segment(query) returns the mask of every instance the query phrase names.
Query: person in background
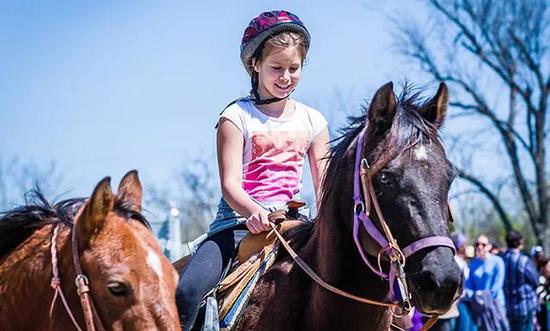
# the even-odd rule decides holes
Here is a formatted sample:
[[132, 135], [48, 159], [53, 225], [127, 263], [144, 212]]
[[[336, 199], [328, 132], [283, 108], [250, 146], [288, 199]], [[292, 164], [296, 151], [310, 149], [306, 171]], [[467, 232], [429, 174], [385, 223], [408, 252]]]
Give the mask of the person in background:
[[550, 263], [550, 258], [545, 256], [541, 253], [536, 255], [536, 261], [539, 273], [540, 273], [539, 286], [537, 290], [537, 294], [539, 299], [540, 307], [539, 311], [537, 314], [537, 321], [541, 331], [550, 331]]
[[491, 245], [486, 235], [480, 235], [477, 239], [475, 245], [475, 255], [470, 264], [470, 269], [469, 276], [465, 284], [465, 295], [471, 307], [473, 317], [480, 330], [489, 331], [508, 330], [508, 325], [505, 314], [505, 299], [503, 287], [505, 276], [505, 269], [503, 260], [500, 257], [490, 253]]
[[[462, 271], [465, 284], [468, 278], [470, 270], [469, 271], [468, 259], [466, 255], [466, 250], [468, 246], [468, 239], [463, 233], [456, 233], [451, 236], [457, 252], [455, 256], [455, 259]], [[474, 324], [468, 304], [463, 297], [457, 301], [458, 316], [455, 323], [454, 330], [457, 331], [476, 331], [477, 329], [476, 325]]]
[[504, 253], [501, 246], [496, 242], [493, 242], [491, 246], [492, 246], [490, 253], [502, 257], [502, 256]]
[[539, 284], [539, 275], [533, 262], [528, 256], [521, 253], [523, 246], [523, 237], [519, 232], [511, 230], [506, 236], [506, 241], [508, 249], [503, 255], [506, 273], [504, 284], [504, 291], [506, 300], [507, 316], [512, 331], [533, 331], [535, 326], [534, 320], [538, 302], [536, 289]]

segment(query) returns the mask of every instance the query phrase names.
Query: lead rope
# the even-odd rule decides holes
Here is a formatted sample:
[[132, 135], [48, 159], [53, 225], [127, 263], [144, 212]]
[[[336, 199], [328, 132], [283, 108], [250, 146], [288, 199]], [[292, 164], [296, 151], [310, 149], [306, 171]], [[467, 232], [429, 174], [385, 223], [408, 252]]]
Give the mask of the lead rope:
[[69, 316], [75, 327], [78, 331], [82, 331], [75, 319], [65, 297], [64, 293], [61, 286], [61, 281], [59, 275], [57, 253], [56, 241], [58, 235], [59, 223], [54, 229], [51, 241], [51, 246], [50, 250], [52, 259], [52, 276], [51, 280], [50, 285], [54, 290], [54, 296], [51, 303], [49, 312], [50, 320], [52, 317], [53, 311], [57, 297], [59, 296], [61, 299], [66, 311]]

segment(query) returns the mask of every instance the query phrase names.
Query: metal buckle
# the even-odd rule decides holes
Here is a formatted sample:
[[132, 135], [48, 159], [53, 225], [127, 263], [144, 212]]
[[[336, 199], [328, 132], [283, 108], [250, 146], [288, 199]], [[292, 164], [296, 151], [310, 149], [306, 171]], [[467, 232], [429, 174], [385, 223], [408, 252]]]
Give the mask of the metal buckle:
[[78, 294], [81, 295], [84, 293], [89, 292], [89, 283], [88, 279], [85, 275], [81, 274], [78, 274], [75, 279], [75, 286], [76, 284]]
[[360, 202], [355, 202], [354, 207], [354, 211], [355, 215], [359, 215], [360, 213], [365, 211], [365, 205], [363, 201], [358, 201]]
[[404, 264], [400, 263], [397, 263], [398, 271], [397, 280], [398, 286], [402, 300], [403, 300], [401, 306], [404, 311], [409, 312], [413, 307], [412, 303], [411, 302], [411, 295], [408, 289], [408, 286], [406, 282], [406, 275], [404, 269]]

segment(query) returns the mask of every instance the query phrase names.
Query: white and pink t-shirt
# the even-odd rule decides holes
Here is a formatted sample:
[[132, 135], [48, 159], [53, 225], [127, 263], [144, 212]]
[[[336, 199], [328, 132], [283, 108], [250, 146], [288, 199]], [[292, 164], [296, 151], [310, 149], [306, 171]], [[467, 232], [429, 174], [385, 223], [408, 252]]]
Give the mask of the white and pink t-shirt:
[[243, 133], [244, 139], [243, 162], [243, 189], [252, 197], [261, 202], [285, 202], [292, 199], [300, 190], [304, 161], [312, 141], [327, 125], [327, 121], [321, 113], [312, 108], [293, 100], [295, 107], [295, 111], [290, 117], [283, 119], [270, 117], [258, 110], [252, 101], [245, 99], [230, 105], [220, 116], [229, 120]]

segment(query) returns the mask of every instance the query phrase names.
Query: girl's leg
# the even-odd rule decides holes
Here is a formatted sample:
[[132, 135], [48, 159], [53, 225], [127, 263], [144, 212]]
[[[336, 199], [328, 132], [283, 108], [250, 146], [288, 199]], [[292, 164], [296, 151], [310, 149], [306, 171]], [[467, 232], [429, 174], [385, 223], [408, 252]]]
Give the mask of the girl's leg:
[[194, 323], [198, 312], [200, 303], [202, 299], [219, 281], [223, 271], [227, 265], [234, 252], [235, 244], [235, 237], [234, 230], [225, 230], [213, 236], [205, 241], [198, 249], [184, 270], [181, 272], [176, 291], [176, 301], [180, 317], [180, 321], [184, 330], [190, 330]]

